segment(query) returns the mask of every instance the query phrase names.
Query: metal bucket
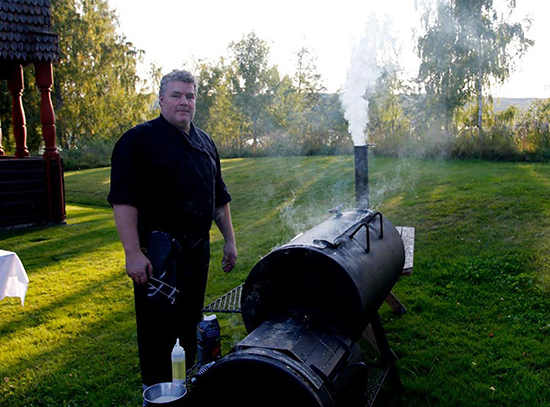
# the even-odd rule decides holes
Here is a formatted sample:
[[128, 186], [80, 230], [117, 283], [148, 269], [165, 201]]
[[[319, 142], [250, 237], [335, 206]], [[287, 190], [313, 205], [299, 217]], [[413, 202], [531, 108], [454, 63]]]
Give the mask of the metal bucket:
[[149, 387], [143, 392], [143, 397], [149, 406], [162, 406], [167, 407], [183, 406], [183, 399], [187, 392], [186, 388], [184, 385], [171, 382], [166, 382], [162, 383], [158, 383]]

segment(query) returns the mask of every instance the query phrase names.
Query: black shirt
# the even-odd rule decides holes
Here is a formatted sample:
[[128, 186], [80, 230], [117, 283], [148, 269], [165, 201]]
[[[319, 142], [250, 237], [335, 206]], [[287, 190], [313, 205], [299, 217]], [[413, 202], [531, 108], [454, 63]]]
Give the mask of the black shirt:
[[154, 229], [178, 235], [206, 236], [211, 228], [215, 208], [231, 202], [231, 197], [222, 178], [220, 160], [214, 143], [208, 134], [191, 124], [189, 135], [170, 123], [162, 116], [134, 127], [124, 134], [116, 144], [112, 154], [111, 185], [108, 200], [110, 204], [125, 204], [138, 208], [138, 228], [141, 239]]

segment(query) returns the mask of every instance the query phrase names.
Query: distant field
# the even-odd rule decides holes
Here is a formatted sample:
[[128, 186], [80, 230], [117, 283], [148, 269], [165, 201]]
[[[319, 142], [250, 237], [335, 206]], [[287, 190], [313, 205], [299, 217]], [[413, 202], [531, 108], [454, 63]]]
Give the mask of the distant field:
[[516, 106], [520, 110], [526, 110], [534, 102], [541, 99], [533, 98], [494, 98], [493, 109], [498, 112], [506, 109], [511, 106]]
[[[397, 364], [405, 389], [402, 406], [548, 406], [550, 402], [550, 370], [548, 366], [550, 351], [550, 164], [402, 160], [372, 157], [371, 164], [371, 203], [395, 224], [416, 227], [415, 264], [412, 276], [400, 279], [393, 291], [409, 310], [405, 315], [395, 315], [385, 304], [380, 310], [390, 345], [399, 358]], [[67, 225], [0, 233], [0, 248], [17, 252], [26, 267], [31, 281], [24, 308], [15, 297], [0, 301], [0, 406], [139, 406], [141, 401], [131, 285], [123, 269], [124, 260], [106, 197], [109, 185], [109, 168], [66, 173]], [[221, 238], [216, 229], [212, 234], [212, 262], [207, 302], [241, 283], [261, 256], [327, 217], [329, 209], [341, 203], [345, 207], [354, 207], [353, 162], [352, 156], [243, 159], [224, 160], [224, 175], [234, 199], [231, 204], [239, 249], [239, 262], [235, 271], [227, 275], [220, 271]], [[221, 316], [224, 353], [245, 334], [238, 316]]]

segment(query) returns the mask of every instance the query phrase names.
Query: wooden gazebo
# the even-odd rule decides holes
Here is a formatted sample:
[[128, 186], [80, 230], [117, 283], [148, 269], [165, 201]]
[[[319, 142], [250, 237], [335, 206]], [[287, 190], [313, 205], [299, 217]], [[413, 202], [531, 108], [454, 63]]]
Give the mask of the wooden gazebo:
[[[62, 162], [56, 144], [55, 116], [50, 95], [53, 83], [52, 63], [58, 60], [59, 52], [58, 36], [51, 32], [50, 0], [0, 0], [0, 79], [8, 81], [8, 89], [12, 98], [12, 126], [16, 149], [14, 156], [6, 156], [2, 144], [2, 135], [0, 126], [0, 228], [21, 225], [45, 223], [63, 223], [65, 219], [64, 187]], [[26, 122], [22, 98], [24, 88], [23, 69], [32, 63], [35, 68], [36, 84], [41, 93], [41, 105], [40, 114], [45, 150], [43, 156], [31, 157], [26, 144]]]

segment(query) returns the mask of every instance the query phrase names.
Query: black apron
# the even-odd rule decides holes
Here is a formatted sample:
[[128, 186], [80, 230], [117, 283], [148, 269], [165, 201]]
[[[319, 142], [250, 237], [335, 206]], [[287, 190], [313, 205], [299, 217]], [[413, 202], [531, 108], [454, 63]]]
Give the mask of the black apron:
[[[210, 252], [209, 236], [197, 237], [180, 236], [175, 238], [163, 232], [151, 232], [146, 255], [153, 265], [155, 281], [149, 278], [147, 285], [134, 284], [134, 292], [137, 328], [137, 335], [142, 381], [146, 385], [172, 381], [171, 364], [171, 351], [178, 337], [186, 353], [187, 369], [194, 364], [197, 345], [196, 326], [201, 319], [207, 280]], [[175, 292], [171, 287], [175, 287], [179, 292]]]

